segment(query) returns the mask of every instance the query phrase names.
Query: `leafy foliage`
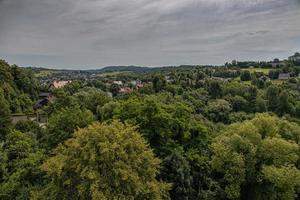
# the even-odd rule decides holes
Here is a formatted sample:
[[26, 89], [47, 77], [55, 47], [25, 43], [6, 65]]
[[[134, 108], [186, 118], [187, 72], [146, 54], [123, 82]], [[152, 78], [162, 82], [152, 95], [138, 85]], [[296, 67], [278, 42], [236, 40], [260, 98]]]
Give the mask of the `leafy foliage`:
[[[272, 116], [265, 114], [259, 114], [251, 120], [240, 123], [234, 124], [225, 130], [215, 140], [211, 147], [213, 152], [212, 162], [211, 160], [212, 168], [218, 173], [228, 198], [231, 199], [243, 198], [260, 199], [266, 199], [272, 196], [276, 199], [294, 199], [299, 182], [288, 177], [290, 176], [298, 177], [300, 172], [297, 166], [299, 159], [299, 149], [298, 140], [300, 127]], [[288, 126], [289, 132], [293, 137], [286, 135]], [[263, 191], [273, 191], [273, 193], [266, 193]]]
[[3, 90], [2, 91], [0, 87], [0, 138], [6, 137], [5, 136], [5, 135], [10, 125], [10, 111], [8, 103], [4, 97]]
[[6, 200], [23, 199], [29, 199], [31, 190], [35, 187], [41, 184], [42, 180], [42, 173], [39, 168], [44, 156], [43, 150], [39, 148], [38, 143], [34, 136], [25, 134], [18, 131], [13, 131], [8, 134], [5, 142], [1, 145], [0, 152], [0, 160], [1, 158], [0, 167], [0, 199]]
[[[300, 162], [299, 158], [300, 126], [300, 81], [297, 77], [300, 70], [290, 62], [284, 61], [284, 65], [271, 69], [268, 62], [234, 61], [223, 66], [185, 66], [148, 69], [141, 72], [116, 72], [101, 74], [101, 70], [82, 71], [54, 70], [44, 77], [38, 76], [43, 83], [61, 79], [69, 79], [73, 81], [62, 88], [51, 90], [53, 97], [46, 106], [37, 111], [50, 116], [47, 125], [33, 121], [32, 115], [25, 121], [11, 121], [11, 113], [33, 113], [32, 105], [37, 99], [38, 91], [48, 91], [47, 85], [40, 85], [35, 77], [42, 69], [32, 68], [28, 69], [9, 64], [1, 60], [0, 67], [0, 199], [152, 199], [216, 200], [223, 199], [299, 199], [299, 174]], [[289, 73], [292, 78], [286, 81], [277, 80], [279, 73]], [[130, 87], [134, 92], [124, 94], [120, 92], [121, 87]], [[113, 92], [113, 98], [107, 96], [106, 91]], [[115, 84], [117, 80], [123, 83]]]
[[79, 128], [83, 128], [87, 126], [92, 122], [94, 121], [94, 117], [92, 113], [88, 110], [82, 110], [77, 107], [71, 109], [70, 108], [56, 113], [54, 114], [50, 117], [48, 126], [44, 140], [46, 140], [47, 145], [50, 149], [56, 147], [59, 143], [63, 143], [66, 140], [71, 137], [74, 131]]
[[66, 141], [65, 144], [56, 148], [54, 156], [50, 158], [42, 165], [42, 169], [50, 176], [51, 180], [42, 190], [34, 192], [33, 199], [141, 199], [167, 199], [169, 185], [159, 181], [155, 178], [159, 171], [158, 171], [160, 160], [154, 157], [153, 153], [147, 146], [145, 142], [140, 135], [136, 132], [134, 127], [115, 121], [110, 124], [105, 124], [95, 123], [87, 128], [76, 131], [73, 138]]

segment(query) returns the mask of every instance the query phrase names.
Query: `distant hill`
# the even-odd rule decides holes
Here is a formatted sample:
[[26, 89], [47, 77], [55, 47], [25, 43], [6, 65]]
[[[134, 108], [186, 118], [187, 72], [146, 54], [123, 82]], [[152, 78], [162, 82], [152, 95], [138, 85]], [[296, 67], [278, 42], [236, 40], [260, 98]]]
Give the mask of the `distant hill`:
[[120, 72], [124, 71], [137, 72], [146, 72], [151, 70], [152, 69], [148, 67], [132, 66], [108, 66], [103, 68], [99, 70], [96, 71], [105, 72], [114, 72], [118, 71]]
[[55, 73], [56, 75], [59, 73], [69, 74], [71, 73], [76, 74], [80, 73], [87, 74], [98, 73], [119, 72], [132, 72], [136, 73], [155, 72], [171, 71], [176, 70], [185, 70], [197, 68], [202, 67], [212, 67], [210, 66], [189, 65], [182, 65], [180, 66], [171, 66], [155, 67], [151, 67], [131, 66], [109, 66], [99, 69], [86, 69], [81, 70], [63, 69], [53, 69], [38, 67], [29, 67], [36, 75], [38, 77], [42, 77]]

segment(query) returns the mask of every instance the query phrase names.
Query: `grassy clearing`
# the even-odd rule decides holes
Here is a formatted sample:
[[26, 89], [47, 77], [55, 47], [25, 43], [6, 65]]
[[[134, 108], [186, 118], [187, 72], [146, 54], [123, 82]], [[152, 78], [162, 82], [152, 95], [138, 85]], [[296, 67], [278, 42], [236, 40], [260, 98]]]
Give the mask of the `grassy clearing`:
[[[286, 80], [281, 80], [275, 79], [277, 80], [269, 80], [273, 83], [271, 84], [280, 85], [284, 83], [288, 81]], [[236, 77], [236, 78], [232, 80], [243, 83], [249, 85], [253, 84], [252, 83], [251, 81], [242, 81], [241, 82], [240, 77]]]
[[98, 75], [99, 76], [104, 77], [109, 76], [113, 76], [121, 74], [127, 74], [132, 72], [130, 71], [115, 71], [113, 72], [105, 72]]
[[284, 83], [285, 82], [287, 82], [287, 80], [271, 80], [272, 83], [276, 85], [280, 85]]
[[55, 73], [55, 71], [47, 70], [43, 70], [39, 72], [34, 75], [38, 78], [39, 78], [48, 76], [54, 73]]
[[251, 73], [258, 72], [262, 72], [267, 75], [268, 74], [271, 69], [272, 71], [272, 68], [247, 68], [243, 69], [240, 70], [244, 71], [250, 71]]

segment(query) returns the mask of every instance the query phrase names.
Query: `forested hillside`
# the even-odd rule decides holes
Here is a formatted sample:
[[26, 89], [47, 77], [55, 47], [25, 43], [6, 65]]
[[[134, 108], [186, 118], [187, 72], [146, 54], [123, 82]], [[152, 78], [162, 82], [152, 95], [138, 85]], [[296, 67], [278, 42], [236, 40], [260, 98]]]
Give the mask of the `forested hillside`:
[[30, 111], [32, 107], [32, 102], [38, 98], [39, 89], [39, 85], [38, 81], [34, 77], [34, 75], [31, 70], [28, 70], [24, 68], [21, 68], [15, 65], [9, 66], [9, 64], [3, 60], [0, 60], [0, 84], [1, 82], [0, 94], [6, 99], [0, 102], [6, 104], [8, 104], [10, 111], [14, 113], [25, 112]]
[[[91, 79], [74, 79], [63, 87], [53, 88], [41, 85], [35, 73], [31, 69], [21, 68], [0, 60], [0, 200], [47, 199], [52, 200], [83, 199], [106, 200], [117, 199], [153, 200], [166, 199], [178, 200], [249, 199], [279, 199], [288, 200], [297, 199], [300, 192], [300, 89], [299, 68], [292, 62], [273, 68], [264, 65], [251, 67], [252, 62], [242, 69], [236, 63], [215, 67], [192, 66], [149, 71], [144, 73], [127, 73], [94, 75]], [[46, 113], [48, 118], [46, 126], [41, 126], [37, 120], [22, 120], [15, 123], [11, 121], [13, 114], [20, 113], [40, 113]], [[50, 93], [53, 97], [46, 104], [34, 110], [33, 106], [38, 100], [40, 91]], [[268, 78], [274, 73], [289, 74], [289, 78], [280, 80]], [[268, 72], [261, 73], [260, 68], [269, 68]]]

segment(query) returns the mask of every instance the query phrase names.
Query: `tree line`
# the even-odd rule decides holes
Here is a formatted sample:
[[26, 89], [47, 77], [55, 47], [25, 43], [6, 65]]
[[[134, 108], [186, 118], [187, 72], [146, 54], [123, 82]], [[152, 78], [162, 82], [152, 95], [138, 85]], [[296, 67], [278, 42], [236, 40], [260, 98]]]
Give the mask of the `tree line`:
[[[164, 73], [140, 74], [141, 78], [150, 79], [151, 83], [129, 94], [117, 95], [113, 98], [106, 95], [102, 88], [96, 84], [74, 81], [63, 88], [52, 91], [56, 99], [43, 108], [50, 118], [46, 128], [42, 128], [34, 121], [21, 121], [13, 125], [10, 120], [10, 113], [29, 110], [42, 88], [30, 70], [8, 65], [5, 61], [1, 61], [0, 74], [0, 135], [0, 199], [8, 200], [15, 199], [149, 199], [172, 199], [176, 200], [217, 199], [298, 199], [300, 180], [299, 164], [300, 118], [299, 80], [295, 79], [279, 84], [267, 82], [262, 86], [253, 81], [249, 83], [234, 80], [228, 81], [210, 78], [210, 69], [181, 70], [168, 72], [168, 81]], [[13, 95], [17, 97], [24, 95], [29, 99], [26, 109], [14, 103], [16, 99]]]

